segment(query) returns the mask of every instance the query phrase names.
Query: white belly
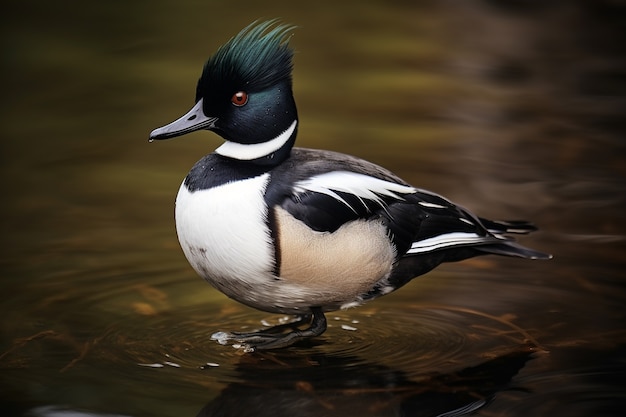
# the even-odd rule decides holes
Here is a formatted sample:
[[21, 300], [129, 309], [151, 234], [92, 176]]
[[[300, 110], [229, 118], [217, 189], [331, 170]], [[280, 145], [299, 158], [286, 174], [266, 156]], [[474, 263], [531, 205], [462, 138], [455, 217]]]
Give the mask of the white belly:
[[273, 244], [267, 224], [267, 207], [262, 197], [269, 179], [269, 173], [254, 178], [229, 183], [207, 190], [189, 192], [183, 182], [177, 195], [175, 216], [178, 236], [183, 251], [191, 265], [197, 273], [218, 289], [231, 297], [250, 304], [250, 300], [241, 299], [247, 292], [249, 297], [254, 298], [253, 294], [273, 279], [274, 261]]

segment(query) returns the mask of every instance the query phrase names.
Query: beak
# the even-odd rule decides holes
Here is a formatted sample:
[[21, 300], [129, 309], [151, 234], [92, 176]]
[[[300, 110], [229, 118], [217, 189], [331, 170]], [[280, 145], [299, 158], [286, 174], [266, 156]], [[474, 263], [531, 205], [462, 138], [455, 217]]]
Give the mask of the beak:
[[175, 121], [169, 124], [154, 130], [150, 133], [149, 141], [167, 139], [179, 136], [202, 129], [210, 129], [215, 127], [215, 122], [219, 119], [216, 117], [207, 117], [203, 111], [203, 99], [200, 99], [193, 107], [190, 111]]

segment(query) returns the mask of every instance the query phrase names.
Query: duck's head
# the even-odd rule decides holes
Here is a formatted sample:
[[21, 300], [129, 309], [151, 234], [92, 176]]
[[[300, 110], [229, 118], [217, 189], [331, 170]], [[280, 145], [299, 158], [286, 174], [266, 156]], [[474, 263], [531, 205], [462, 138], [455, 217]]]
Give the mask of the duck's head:
[[277, 24], [275, 20], [251, 24], [221, 47], [206, 63], [196, 88], [196, 103], [190, 111], [177, 120], [150, 133], [150, 140], [171, 138], [204, 129], [214, 131], [227, 141], [214, 152], [229, 158], [263, 164], [276, 164], [288, 156], [295, 140], [298, 124], [296, 106], [293, 98], [291, 73], [293, 51], [288, 47], [289, 33], [293, 27]]

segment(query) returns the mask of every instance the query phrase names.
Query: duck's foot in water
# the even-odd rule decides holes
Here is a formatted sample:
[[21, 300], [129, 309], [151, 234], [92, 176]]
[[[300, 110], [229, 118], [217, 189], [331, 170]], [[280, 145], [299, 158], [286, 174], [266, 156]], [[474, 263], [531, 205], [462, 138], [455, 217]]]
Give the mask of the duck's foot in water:
[[[327, 329], [327, 323], [325, 315], [319, 307], [311, 308], [311, 313], [300, 316], [298, 320], [294, 322], [282, 324], [254, 332], [231, 332], [233, 333], [220, 332], [214, 333], [211, 338], [221, 344], [233, 343], [235, 347], [241, 348], [246, 352], [253, 352], [259, 350], [267, 350], [287, 347], [299, 341], [320, 335]], [[308, 327], [304, 329], [299, 329], [298, 326], [304, 323], [310, 323]]]

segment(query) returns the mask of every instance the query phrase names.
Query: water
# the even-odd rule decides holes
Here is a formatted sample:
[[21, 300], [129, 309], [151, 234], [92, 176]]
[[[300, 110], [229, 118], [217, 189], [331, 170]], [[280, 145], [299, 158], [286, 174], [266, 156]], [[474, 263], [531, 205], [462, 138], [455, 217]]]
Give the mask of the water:
[[[619, 1], [473, 2], [355, 2], [310, 4], [239, 2], [236, 8], [226, 2], [150, 2], [86, 4], [69, 1], [13, 4], [3, 15], [2, 252], [2, 323], [0, 329], [0, 399], [4, 415], [29, 416], [93, 415], [154, 416], [273, 415], [394, 415], [577, 416], [619, 416], [625, 405], [626, 333], [624, 329], [625, 176], [624, 151], [625, 70], [622, 36], [625, 6]], [[555, 255], [551, 262], [536, 262], [489, 257], [444, 266], [391, 295], [356, 309], [329, 314], [329, 330], [321, 337], [292, 349], [250, 355], [209, 340], [213, 332], [258, 328], [285, 319], [249, 309], [225, 298], [198, 279], [182, 257], [173, 228], [173, 201], [179, 183], [194, 162], [221, 142], [215, 135], [200, 133], [168, 142], [147, 144], [147, 133], [183, 113], [192, 103], [195, 83], [206, 55], [252, 20], [275, 15], [300, 26], [291, 42], [296, 47], [295, 91], [301, 117], [300, 145], [349, 152], [385, 165], [415, 185], [439, 192], [489, 218], [532, 218], [542, 229], [522, 242]]]

